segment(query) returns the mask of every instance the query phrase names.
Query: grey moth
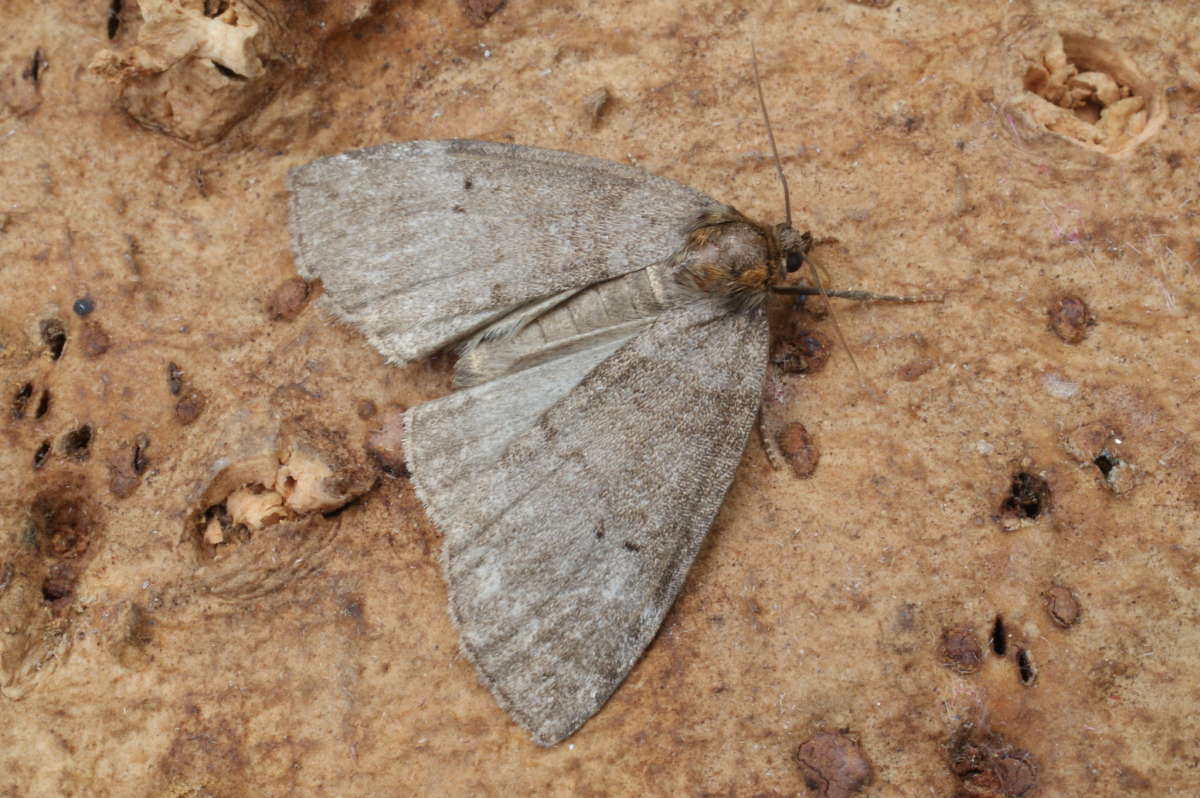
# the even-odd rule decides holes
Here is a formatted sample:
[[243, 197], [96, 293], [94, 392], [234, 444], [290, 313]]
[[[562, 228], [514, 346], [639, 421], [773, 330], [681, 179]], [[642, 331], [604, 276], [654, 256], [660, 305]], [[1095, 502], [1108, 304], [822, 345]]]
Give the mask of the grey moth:
[[443, 539], [442, 566], [462, 650], [494, 697], [539, 744], [551, 745], [573, 733], [607, 701], [654, 638], [725, 495], [755, 420], [768, 359], [767, 293], [804, 260], [812, 239], [784, 223], [769, 228], [686, 186], [621, 164], [576, 154], [471, 140], [397, 142], [323, 158], [293, 170], [289, 177], [291, 244], [300, 275], [323, 281], [325, 309], [357, 328], [394, 364], [456, 349], [455, 392], [406, 412], [404, 449], [415, 490]]

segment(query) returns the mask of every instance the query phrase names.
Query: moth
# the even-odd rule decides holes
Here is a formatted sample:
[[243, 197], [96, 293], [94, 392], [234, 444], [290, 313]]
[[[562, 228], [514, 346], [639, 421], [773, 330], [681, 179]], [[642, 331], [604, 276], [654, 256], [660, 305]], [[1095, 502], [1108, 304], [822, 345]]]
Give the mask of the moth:
[[813, 240], [787, 222], [767, 227], [685, 185], [618, 163], [572, 153], [472, 140], [395, 142], [323, 158], [293, 170], [289, 175], [291, 244], [299, 273], [323, 281], [325, 309], [360, 330], [391, 363], [406, 363], [446, 349], [457, 349], [456, 392], [407, 410], [403, 446], [415, 491], [443, 537], [442, 566], [463, 653], [497, 701], [541, 745], [552, 745], [573, 733], [607, 701], [654, 638], [723, 500], [756, 418], [768, 360], [767, 296], [773, 290], [813, 294], [812, 289], [779, 286], [805, 259]]

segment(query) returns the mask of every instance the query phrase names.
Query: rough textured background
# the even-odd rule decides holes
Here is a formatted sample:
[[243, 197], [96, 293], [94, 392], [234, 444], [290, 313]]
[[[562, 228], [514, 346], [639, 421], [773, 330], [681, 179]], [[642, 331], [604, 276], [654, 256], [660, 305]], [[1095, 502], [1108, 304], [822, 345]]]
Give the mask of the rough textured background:
[[[0, 42], [0, 436], [0, 794], [17, 796], [464, 795], [774, 795], [841, 794], [826, 742], [858, 743], [875, 774], [869, 795], [1192, 795], [1198, 775], [1197, 452], [1197, 114], [1200, 109], [1200, 43], [1189, 3], [843, 3], [509, 3], [480, 28], [457, 5], [437, 3], [252, 4], [185, 2], [49, 2], [8, 2]], [[678, 602], [648, 654], [603, 711], [563, 746], [539, 750], [504, 716], [457, 653], [437, 564], [438, 539], [377, 437], [369, 459], [362, 446], [397, 404], [413, 404], [448, 389], [447, 362], [389, 369], [356, 333], [330, 325], [293, 285], [285, 215], [285, 170], [319, 155], [393, 139], [462, 136], [514, 141], [622, 160], [693, 185], [753, 216], [775, 221], [782, 205], [756, 109], [748, 54], [755, 41], [798, 221], [829, 241], [819, 250], [835, 285], [890, 291], [945, 290], [944, 306], [844, 307], [839, 317], [874, 397], [839, 348], [822, 371], [774, 380], [766, 395], [772, 417], [803, 422], [823, 456], [810, 480], [770, 467], [755, 441]], [[1168, 118], [1118, 162], [1039, 129], [1022, 84], [1031, 60], [1058, 30], [1095, 36], [1124, 51], [1160, 93]], [[226, 497], [229, 464], [286, 493], [299, 484], [342, 496], [298, 510], [285, 522], [223, 540], [209, 505]], [[1059, 319], [1056, 335], [1047, 314], [1065, 294], [1091, 309]], [[596, 90], [611, 97], [595, 121]], [[840, 778], [862, 781], [853, 762]]]

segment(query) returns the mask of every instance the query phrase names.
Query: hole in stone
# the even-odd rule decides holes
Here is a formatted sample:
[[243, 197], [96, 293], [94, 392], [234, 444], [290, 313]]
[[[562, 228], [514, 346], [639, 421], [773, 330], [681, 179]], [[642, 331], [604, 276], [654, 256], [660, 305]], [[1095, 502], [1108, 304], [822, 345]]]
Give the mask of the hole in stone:
[[1021, 682], [1027, 686], [1032, 685], [1036, 678], [1036, 670], [1033, 665], [1027, 651], [1023, 648], [1019, 648], [1017, 652], [1017, 659], [1018, 671]]
[[93, 431], [90, 425], [85, 424], [65, 434], [62, 439], [60, 444], [63, 454], [69, 458], [81, 462], [87, 460], [90, 455], [90, 448], [93, 438]]
[[107, 15], [107, 36], [109, 40], [115, 39], [120, 27], [120, 17], [122, 9], [122, 0], [111, 0]]
[[243, 81], [247, 78], [217, 61], [213, 60], [212, 63], [214, 67], [220, 74], [229, 79]]
[[35, 451], [32, 461], [32, 466], [33, 470], [39, 470], [44, 464], [51, 450], [51, 441], [48, 439], [43, 441]]
[[20, 419], [24, 418], [27, 404], [33, 393], [33, 386], [31, 382], [26, 382], [18, 388], [14, 395], [11, 408], [11, 414], [14, 419]]
[[1007, 634], [1001, 614], [995, 617], [991, 638], [991, 643], [993, 651], [996, 655], [1002, 657], [1006, 654], [1007, 648]]
[[205, 16], [212, 18], [219, 16], [228, 9], [228, 0], [204, 0], [204, 12]]
[[1043, 127], [1088, 149], [1116, 156], [1126, 155], [1160, 129], [1167, 116], [1165, 96], [1157, 84], [1145, 77], [1125, 52], [1105, 40], [1075, 33], [1059, 33], [1040, 55], [1031, 59], [1023, 77], [1023, 87], [1030, 94], [1020, 104]]
[[1107, 481], [1110, 473], [1120, 464], [1121, 460], [1107, 450], [1102, 450], [1100, 454], [1092, 461], [1099, 469]]
[[59, 319], [45, 319], [40, 324], [40, 330], [43, 343], [48, 347], [51, 359], [56, 361], [62, 356], [66, 341], [65, 327]]
[[48, 411], [50, 405], [51, 397], [49, 389], [44, 389], [40, 395], [34, 414], [34, 419], [41, 419]]
[[1011, 481], [1009, 494], [1003, 501], [1000, 508], [1000, 520], [1006, 529], [1014, 529], [1028, 521], [1034, 521], [1049, 507], [1050, 487], [1046, 480], [1032, 473], [1022, 471], [1014, 475]]

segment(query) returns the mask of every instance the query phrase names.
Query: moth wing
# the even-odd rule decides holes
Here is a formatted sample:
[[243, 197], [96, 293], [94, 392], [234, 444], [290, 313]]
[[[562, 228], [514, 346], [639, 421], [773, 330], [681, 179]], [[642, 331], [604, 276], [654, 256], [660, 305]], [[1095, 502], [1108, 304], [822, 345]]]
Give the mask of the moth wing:
[[360, 328], [392, 363], [420, 358], [469, 335], [530, 302], [627, 273], [667, 258], [683, 245], [689, 227], [704, 213], [725, 207], [687, 186], [614, 162], [571, 153], [480, 141], [450, 140], [391, 143], [320, 159], [291, 171], [289, 223], [298, 271], [307, 278], [321, 278], [327, 290], [321, 301], [337, 316]]
[[767, 355], [767, 324], [763, 312], [731, 313], [722, 301], [703, 299], [668, 310], [625, 343], [574, 355], [413, 408], [408, 413], [406, 450], [417, 491], [443, 535], [443, 565], [463, 650], [498, 701], [540, 744], [551, 745], [572, 733], [605, 703], [656, 634], [728, 489], [756, 414]]

